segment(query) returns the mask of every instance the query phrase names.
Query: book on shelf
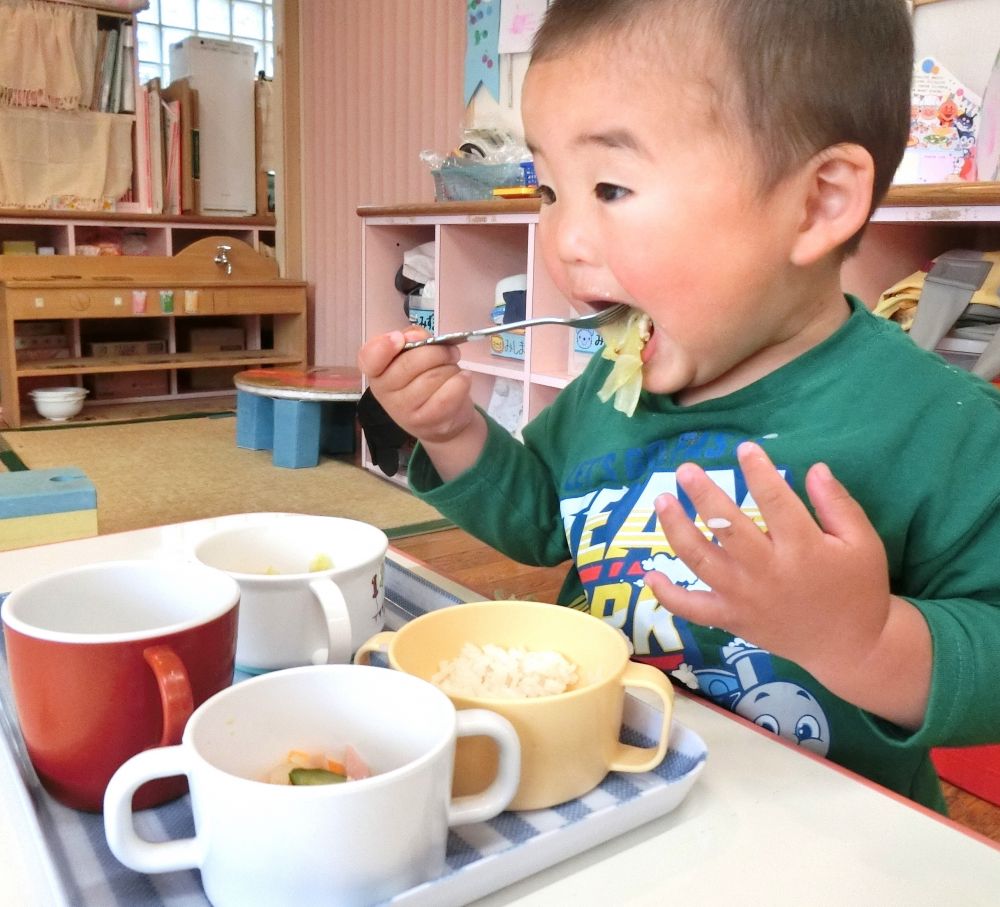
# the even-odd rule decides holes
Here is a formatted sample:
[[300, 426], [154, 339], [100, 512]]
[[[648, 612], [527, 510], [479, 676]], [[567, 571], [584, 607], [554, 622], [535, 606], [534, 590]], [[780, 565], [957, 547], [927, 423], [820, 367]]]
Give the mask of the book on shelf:
[[121, 28], [121, 74], [121, 94], [117, 112], [126, 113], [134, 113], [136, 109], [136, 58], [134, 25], [130, 22], [124, 22]]
[[135, 90], [136, 119], [134, 129], [134, 199], [140, 212], [153, 214], [153, 201], [151, 181], [151, 170], [148, 93], [145, 85], [138, 85]]
[[123, 80], [123, 72], [125, 63], [124, 52], [124, 29], [119, 29], [117, 33], [110, 96], [106, 112], [115, 113], [121, 111]]
[[98, 31], [98, 38], [93, 96], [89, 105], [92, 110], [111, 113], [134, 113], [136, 89], [136, 58], [134, 25], [130, 22], [123, 22], [109, 28], [103, 28]]
[[163, 193], [165, 166], [163, 136], [163, 123], [161, 110], [160, 79], [154, 78], [146, 82], [147, 98], [150, 167], [151, 207], [153, 213], [161, 213], [164, 209], [164, 200]]
[[95, 109], [102, 112], [111, 112], [113, 86], [117, 59], [119, 33], [117, 29], [110, 29], [105, 32], [104, 53], [100, 73], [100, 91], [98, 105]]
[[98, 30], [94, 69], [91, 90], [91, 96], [87, 105], [90, 110], [96, 111], [100, 110], [103, 74], [109, 31], [104, 29]]
[[175, 101], [179, 104], [180, 128], [180, 213], [195, 213], [199, 210], [198, 201], [198, 181], [196, 177], [196, 162], [195, 153], [197, 145], [196, 135], [198, 128], [198, 104], [197, 91], [192, 89], [187, 78], [173, 80], [161, 93], [163, 98], [168, 101]]
[[177, 215], [181, 213], [181, 125], [180, 102], [176, 100], [162, 100], [165, 169], [163, 197], [165, 214]]

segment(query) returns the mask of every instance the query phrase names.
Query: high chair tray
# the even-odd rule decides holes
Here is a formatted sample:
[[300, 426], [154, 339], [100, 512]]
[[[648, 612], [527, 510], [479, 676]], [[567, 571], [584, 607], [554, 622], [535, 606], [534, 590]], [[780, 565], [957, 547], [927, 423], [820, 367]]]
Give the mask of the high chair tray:
[[[490, 821], [452, 829], [448, 839], [446, 872], [437, 879], [409, 889], [385, 903], [396, 905], [439, 907], [466, 904], [673, 810], [682, 802], [704, 768], [708, 752], [701, 737], [675, 720], [672, 725], [668, 754], [657, 770], [639, 774], [610, 773], [596, 789], [580, 798], [549, 809], [503, 813]], [[0, 783], [20, 788], [19, 833], [39, 842], [36, 855], [53, 892], [45, 904], [66, 904], [75, 907], [105, 907], [109, 902], [132, 906], [208, 905], [196, 871], [144, 875], [125, 868], [112, 856], [105, 841], [102, 817], [61, 806], [43, 790], [30, 764], [17, 726], [4, 649], [0, 641]], [[397, 563], [386, 561], [387, 626], [397, 626], [427, 609], [454, 604], [458, 597]], [[171, 803], [134, 814], [138, 833], [152, 841], [192, 836], [195, 830], [188, 795]], [[624, 741], [650, 747], [658, 724], [659, 712], [637, 698], [626, 696]]]

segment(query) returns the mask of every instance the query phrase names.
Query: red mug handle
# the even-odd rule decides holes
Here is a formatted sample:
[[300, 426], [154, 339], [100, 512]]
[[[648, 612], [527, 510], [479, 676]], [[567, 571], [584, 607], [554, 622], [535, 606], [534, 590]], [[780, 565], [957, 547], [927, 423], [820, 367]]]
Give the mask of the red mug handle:
[[189, 677], [182, 661], [169, 646], [162, 645], [150, 647], [144, 650], [143, 655], [155, 676], [161, 699], [163, 718], [163, 733], [158, 746], [168, 746], [180, 743], [182, 732], [193, 711], [194, 705]]

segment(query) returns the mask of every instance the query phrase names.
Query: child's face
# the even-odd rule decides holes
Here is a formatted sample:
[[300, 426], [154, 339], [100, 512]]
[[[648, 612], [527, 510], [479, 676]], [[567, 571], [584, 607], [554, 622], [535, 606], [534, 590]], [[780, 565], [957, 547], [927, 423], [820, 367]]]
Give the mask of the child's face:
[[643, 352], [645, 389], [658, 393], [671, 393], [708, 384], [753, 361], [800, 330], [799, 298], [792, 291], [788, 255], [802, 215], [795, 202], [800, 184], [794, 176], [758, 199], [749, 150], [740, 148], [730, 133], [713, 132], [707, 96], [693, 84], [679, 86], [650, 78], [650, 68], [623, 70], [622, 62], [606, 63], [606, 51], [584, 49], [532, 65], [525, 81], [522, 110], [527, 138], [544, 191], [539, 228], [543, 258], [559, 289], [583, 310], [621, 300], [646, 312], [654, 322], [654, 332]]

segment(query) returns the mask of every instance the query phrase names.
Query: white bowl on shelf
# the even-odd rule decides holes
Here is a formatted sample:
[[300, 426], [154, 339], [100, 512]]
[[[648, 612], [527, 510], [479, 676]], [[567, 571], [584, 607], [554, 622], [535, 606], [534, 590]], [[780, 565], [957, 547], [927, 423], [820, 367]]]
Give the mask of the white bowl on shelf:
[[52, 421], [65, 421], [81, 411], [84, 399], [89, 392], [87, 388], [71, 387], [36, 389], [29, 391], [36, 410], [40, 416]]

